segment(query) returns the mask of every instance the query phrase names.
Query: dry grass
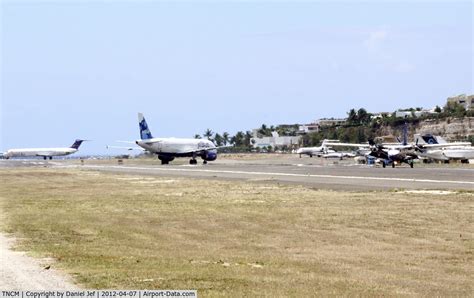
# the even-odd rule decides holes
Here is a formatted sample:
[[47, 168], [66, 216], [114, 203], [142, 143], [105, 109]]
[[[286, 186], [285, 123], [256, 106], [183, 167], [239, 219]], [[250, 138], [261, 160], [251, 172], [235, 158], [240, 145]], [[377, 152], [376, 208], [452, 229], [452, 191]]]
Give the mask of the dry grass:
[[417, 295], [472, 296], [474, 279], [473, 253], [474, 249], [473, 193], [448, 194], [375, 192], [363, 193], [320, 191], [303, 187], [237, 182], [130, 176], [74, 170], [42, 169], [1, 169], [0, 174], [0, 204], [5, 220], [1, 227], [22, 239], [19, 249], [32, 251], [36, 255], [52, 257], [58, 260], [56, 265], [71, 273], [78, 282], [88, 288], [165, 289], [198, 289], [199, 295], [208, 296], [220, 295], [241, 296], [245, 295], [288, 296], [317, 295]]

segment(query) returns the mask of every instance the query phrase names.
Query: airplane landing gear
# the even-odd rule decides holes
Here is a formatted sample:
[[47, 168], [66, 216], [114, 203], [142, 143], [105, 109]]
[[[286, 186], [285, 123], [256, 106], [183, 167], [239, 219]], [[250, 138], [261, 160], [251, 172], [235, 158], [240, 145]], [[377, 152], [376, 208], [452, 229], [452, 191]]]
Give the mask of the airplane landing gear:
[[192, 158], [189, 162], [190, 165], [196, 165], [197, 164], [197, 160], [193, 158], [193, 160]]
[[392, 162], [392, 168], [395, 168], [395, 162]]
[[167, 160], [161, 160], [161, 164], [164, 165], [170, 164], [169, 163], [169, 161]]
[[206, 159], [205, 161], [204, 159], [203, 164], [206, 165], [207, 163]]
[[413, 168], [414, 166], [413, 162], [414, 161], [410, 162], [410, 167]]

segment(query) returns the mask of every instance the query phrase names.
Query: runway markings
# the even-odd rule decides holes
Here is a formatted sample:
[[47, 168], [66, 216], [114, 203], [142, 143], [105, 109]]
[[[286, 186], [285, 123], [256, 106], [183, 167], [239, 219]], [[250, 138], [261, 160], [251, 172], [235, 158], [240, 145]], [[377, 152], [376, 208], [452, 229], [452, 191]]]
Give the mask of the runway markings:
[[159, 168], [139, 167], [125, 166], [109, 166], [89, 165], [82, 166], [80, 167], [93, 168], [106, 168], [139, 170], [171, 172], [198, 172], [216, 174], [239, 174], [243, 175], [268, 176], [291, 177], [307, 177], [316, 178], [339, 179], [362, 180], [389, 181], [424, 183], [437, 183], [460, 184], [474, 185], [474, 181], [464, 181], [442, 180], [424, 179], [404, 178], [382, 177], [353, 176], [335, 175], [305, 174], [286, 173], [276, 172], [265, 172], [243, 171], [221, 170], [198, 169], [170, 168], [161, 167]]

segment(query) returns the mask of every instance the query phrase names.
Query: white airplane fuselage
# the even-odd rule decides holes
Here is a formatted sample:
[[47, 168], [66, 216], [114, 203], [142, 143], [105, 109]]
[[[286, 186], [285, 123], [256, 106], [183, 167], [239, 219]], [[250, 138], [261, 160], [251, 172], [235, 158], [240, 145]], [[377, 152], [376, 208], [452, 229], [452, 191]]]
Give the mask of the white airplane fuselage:
[[438, 160], [463, 160], [474, 159], [474, 147], [464, 146], [466, 147], [449, 147], [439, 148], [427, 149], [423, 152], [417, 153], [421, 157], [433, 159]]
[[311, 158], [313, 155], [317, 155], [315, 156], [322, 154], [326, 149], [327, 151], [327, 147], [321, 146], [317, 147], [306, 147], [300, 148], [295, 152], [298, 154], [300, 154], [300, 156], [303, 154], [309, 155]]
[[193, 156], [194, 152], [201, 150], [216, 151], [215, 146], [211, 141], [202, 139], [169, 138], [151, 138], [153, 139], [137, 140], [136, 144], [144, 149], [153, 153], [160, 154], [169, 154], [187, 156]]
[[27, 148], [25, 149], [12, 149], [8, 150], [4, 153], [4, 157], [8, 159], [8, 158], [23, 157], [44, 157], [63, 156], [67, 155], [72, 154], [79, 150], [72, 148]]

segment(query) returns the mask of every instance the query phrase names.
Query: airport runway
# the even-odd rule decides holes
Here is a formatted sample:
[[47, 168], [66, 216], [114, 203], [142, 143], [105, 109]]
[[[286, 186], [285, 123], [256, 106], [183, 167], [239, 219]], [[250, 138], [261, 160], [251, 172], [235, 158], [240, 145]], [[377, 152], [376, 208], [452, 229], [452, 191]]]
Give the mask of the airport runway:
[[127, 159], [123, 164], [119, 165], [113, 160], [107, 163], [103, 163], [86, 160], [82, 166], [78, 161], [54, 161], [50, 162], [34, 161], [0, 161], [0, 167], [13, 166], [77, 167], [86, 170], [130, 174], [165, 176], [174, 176], [196, 178], [235, 180], [280, 183], [300, 184], [316, 188], [358, 191], [403, 189], [436, 189], [459, 190], [474, 190], [474, 169], [473, 165], [445, 166], [431, 166], [421, 165], [412, 169], [406, 166], [402, 166], [395, 168], [383, 168], [364, 165], [355, 165], [351, 160], [340, 163], [326, 162], [320, 162], [315, 159], [308, 159], [291, 158], [278, 159], [246, 160], [222, 160], [204, 165], [192, 165], [182, 164], [158, 165], [155, 160], [151, 164], [144, 161], [136, 162]]

